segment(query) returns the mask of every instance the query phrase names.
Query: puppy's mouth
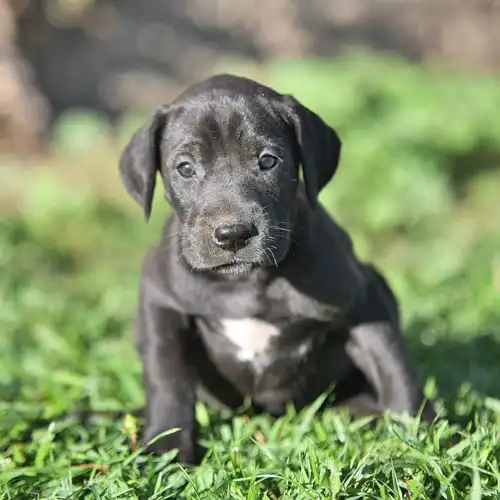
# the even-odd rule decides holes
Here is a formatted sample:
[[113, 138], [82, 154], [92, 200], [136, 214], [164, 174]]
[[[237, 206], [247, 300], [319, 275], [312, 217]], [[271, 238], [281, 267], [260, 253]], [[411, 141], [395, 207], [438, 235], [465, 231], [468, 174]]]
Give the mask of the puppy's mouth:
[[230, 275], [243, 275], [248, 274], [260, 265], [256, 262], [249, 262], [233, 261], [231, 262], [211, 267], [205, 271], [212, 273]]

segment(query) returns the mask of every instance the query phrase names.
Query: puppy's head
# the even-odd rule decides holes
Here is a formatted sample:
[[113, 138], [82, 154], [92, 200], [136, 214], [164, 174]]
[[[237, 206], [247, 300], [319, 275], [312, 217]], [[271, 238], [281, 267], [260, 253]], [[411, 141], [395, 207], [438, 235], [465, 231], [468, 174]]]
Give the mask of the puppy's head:
[[150, 215], [157, 173], [162, 177], [167, 197], [180, 219], [182, 226], [180, 237], [182, 256], [193, 270], [230, 274], [244, 274], [257, 267], [278, 265], [285, 257], [290, 245], [295, 202], [299, 179], [299, 165], [302, 164], [307, 200], [314, 209], [318, 193], [334, 174], [339, 160], [340, 141], [336, 133], [315, 114], [298, 103], [293, 97], [280, 94], [251, 80], [229, 75], [218, 75], [192, 87], [171, 104], [157, 109], [145, 125], [136, 132], [123, 152], [120, 162], [120, 172], [127, 190], [143, 208], [147, 219]]

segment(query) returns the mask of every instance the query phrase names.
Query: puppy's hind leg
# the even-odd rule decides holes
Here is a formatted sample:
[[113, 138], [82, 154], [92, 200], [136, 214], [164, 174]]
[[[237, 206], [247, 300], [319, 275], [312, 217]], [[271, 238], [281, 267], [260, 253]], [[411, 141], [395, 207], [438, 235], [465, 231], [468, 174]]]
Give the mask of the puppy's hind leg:
[[[406, 412], [413, 416], [419, 412], [424, 401], [424, 397], [420, 381], [408, 357], [401, 332], [399, 313], [396, 298], [383, 277], [373, 267], [367, 267], [368, 282], [365, 297], [355, 308], [347, 350], [354, 363], [363, 373], [375, 392], [379, 411]], [[430, 404], [426, 404], [423, 409], [422, 418], [431, 421], [434, 417], [434, 410]]]

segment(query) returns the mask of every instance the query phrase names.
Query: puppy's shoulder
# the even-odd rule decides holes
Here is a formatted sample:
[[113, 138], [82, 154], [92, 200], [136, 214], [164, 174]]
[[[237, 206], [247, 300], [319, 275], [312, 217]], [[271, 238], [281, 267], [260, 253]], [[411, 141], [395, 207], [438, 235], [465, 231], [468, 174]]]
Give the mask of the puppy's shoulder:
[[323, 233], [328, 235], [333, 240], [334, 244], [344, 252], [350, 254], [355, 255], [355, 251], [353, 242], [347, 230], [331, 215], [321, 206], [321, 210], [318, 210], [317, 221], [320, 227], [319, 231], [323, 230]]

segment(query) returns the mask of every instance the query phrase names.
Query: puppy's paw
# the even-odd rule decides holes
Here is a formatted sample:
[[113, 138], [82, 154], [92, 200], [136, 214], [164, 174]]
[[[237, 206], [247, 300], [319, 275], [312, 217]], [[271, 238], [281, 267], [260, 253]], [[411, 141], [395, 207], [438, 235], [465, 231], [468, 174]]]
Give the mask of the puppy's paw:
[[163, 434], [165, 431], [153, 431], [147, 430], [143, 439], [143, 446], [145, 447], [144, 454], [151, 454], [155, 456], [160, 456], [175, 449], [179, 451], [174, 458], [175, 461], [190, 465], [195, 465], [199, 463], [199, 458], [195, 441], [187, 432], [180, 431], [157, 438], [157, 436]]

